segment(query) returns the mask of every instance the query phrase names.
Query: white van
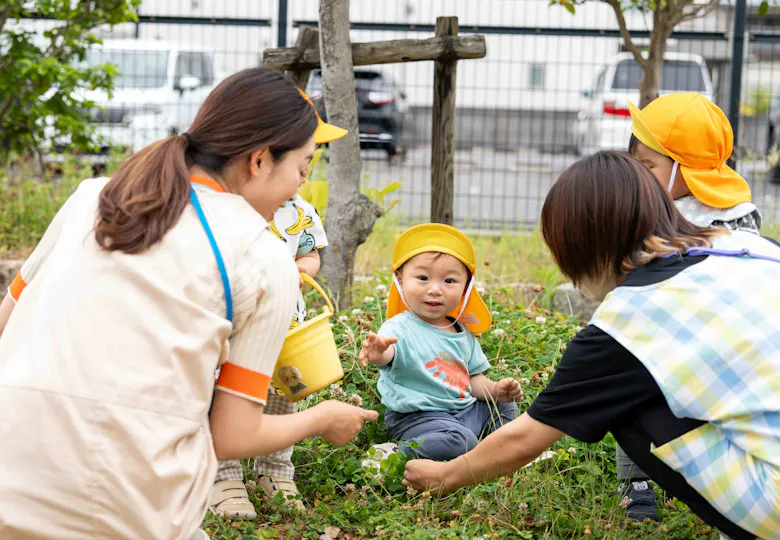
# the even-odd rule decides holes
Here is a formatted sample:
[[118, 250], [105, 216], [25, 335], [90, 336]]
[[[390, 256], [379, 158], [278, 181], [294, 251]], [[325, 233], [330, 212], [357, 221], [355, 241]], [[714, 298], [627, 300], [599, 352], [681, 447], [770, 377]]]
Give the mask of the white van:
[[[115, 65], [118, 73], [114, 80], [114, 91], [110, 100], [104, 91], [89, 92], [85, 95], [101, 108], [93, 111], [92, 120], [100, 137], [101, 152], [88, 158], [94, 162], [106, 161], [111, 147], [137, 151], [155, 141], [187, 130], [202, 103], [217, 83], [217, 79], [213, 52], [196, 46], [151, 40], [107, 40], [87, 51], [86, 65], [96, 66], [108, 63]], [[60, 151], [67, 150], [67, 143], [59, 143], [56, 148]]]
[[[573, 127], [574, 144], [577, 155], [589, 154], [601, 150], [626, 150], [631, 133], [631, 121], [628, 106], [629, 101], [638, 105], [640, 98], [638, 84], [643, 74], [642, 70], [631, 53], [620, 53], [598, 74], [592, 88], [584, 93], [585, 103], [579, 112]], [[660, 95], [678, 92], [697, 92], [712, 100], [713, 96], [712, 82], [704, 60], [699, 54], [667, 53], [664, 58], [664, 63], [661, 76]]]

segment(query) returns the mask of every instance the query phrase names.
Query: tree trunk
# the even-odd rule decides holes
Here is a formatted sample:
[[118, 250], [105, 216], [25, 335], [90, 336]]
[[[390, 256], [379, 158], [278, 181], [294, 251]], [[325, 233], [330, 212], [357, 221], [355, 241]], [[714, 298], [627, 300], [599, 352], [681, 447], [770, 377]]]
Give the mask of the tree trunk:
[[659, 96], [660, 82], [661, 72], [663, 64], [663, 53], [659, 56], [648, 55], [646, 66], [643, 71], [643, 75], [639, 82], [640, 98], [639, 108], [642, 109]]
[[643, 108], [659, 96], [661, 81], [661, 76], [668, 38], [673, 30], [673, 26], [669, 9], [664, 3], [659, 2], [653, 13], [653, 27], [650, 38], [650, 43], [647, 60], [643, 68], [643, 76], [639, 83], [640, 97], [639, 108]]
[[330, 143], [328, 171], [328, 210], [325, 224], [329, 245], [323, 252], [322, 276], [341, 310], [351, 304], [350, 292], [353, 276], [355, 254], [358, 246], [366, 240], [376, 220], [381, 214], [381, 209], [359, 190], [362, 167], [360, 155], [357, 109], [349, 32], [349, 0], [321, 0], [319, 13], [320, 29], [320, 43], [323, 89], [328, 121], [348, 130], [349, 134], [341, 140]]

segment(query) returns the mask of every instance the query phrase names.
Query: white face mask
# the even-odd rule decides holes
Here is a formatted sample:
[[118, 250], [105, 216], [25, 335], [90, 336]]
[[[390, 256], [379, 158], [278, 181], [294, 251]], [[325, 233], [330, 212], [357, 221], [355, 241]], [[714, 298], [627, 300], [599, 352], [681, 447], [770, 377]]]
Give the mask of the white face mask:
[[677, 171], [678, 171], [679, 163], [675, 161], [673, 166], [669, 184], [667, 188], [667, 192], [671, 193], [675, 182]]
[[[436, 328], [445, 329], [449, 328], [455, 325], [463, 314], [467, 304], [474, 285], [474, 276], [472, 275], [464, 296], [461, 309], [454, 321], [450, 324], [445, 326], [431, 325]], [[406, 308], [413, 314], [419, 318], [414, 312], [408, 304], [399, 281], [398, 280], [394, 272], [392, 276], [393, 281], [399, 292], [401, 300]]]

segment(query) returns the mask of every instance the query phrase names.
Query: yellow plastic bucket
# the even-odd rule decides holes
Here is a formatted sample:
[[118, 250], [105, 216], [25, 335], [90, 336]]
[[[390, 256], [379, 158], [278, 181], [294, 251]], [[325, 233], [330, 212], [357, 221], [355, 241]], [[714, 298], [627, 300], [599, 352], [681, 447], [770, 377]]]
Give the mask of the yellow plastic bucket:
[[310, 285], [322, 295], [326, 303], [322, 313], [289, 331], [279, 356], [272, 379], [272, 384], [292, 401], [296, 402], [325, 387], [341, 379], [344, 375], [329, 319], [333, 314], [333, 305], [317, 282], [305, 274], [301, 274], [304, 282]]

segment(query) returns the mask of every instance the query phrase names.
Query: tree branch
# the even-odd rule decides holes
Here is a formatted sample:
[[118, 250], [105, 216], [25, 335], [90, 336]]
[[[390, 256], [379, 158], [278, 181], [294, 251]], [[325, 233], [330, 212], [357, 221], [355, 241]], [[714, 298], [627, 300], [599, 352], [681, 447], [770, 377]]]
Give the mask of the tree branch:
[[14, 95], [11, 95], [7, 96], [2, 105], [0, 108], [0, 122], [2, 122], [2, 120], [5, 115], [9, 109], [12, 103], [13, 103]]
[[0, 10], [0, 32], [2, 32], [3, 28], [9, 17], [11, 12], [11, 6], [9, 2], [5, 7]]
[[632, 38], [627, 26], [619, 0], [601, 0], [612, 7], [617, 19], [620, 33], [624, 41], [626, 47], [633, 55], [638, 64], [644, 69], [646, 68], [646, 62], [641, 53], [640, 49], [633, 43]]
[[673, 19], [673, 26], [677, 26], [678, 24], [692, 20], [706, 15], [715, 9], [719, 5], [718, 0], [710, 0], [708, 4], [695, 6], [694, 10], [684, 14], [683, 8], [680, 9], [678, 16]]

